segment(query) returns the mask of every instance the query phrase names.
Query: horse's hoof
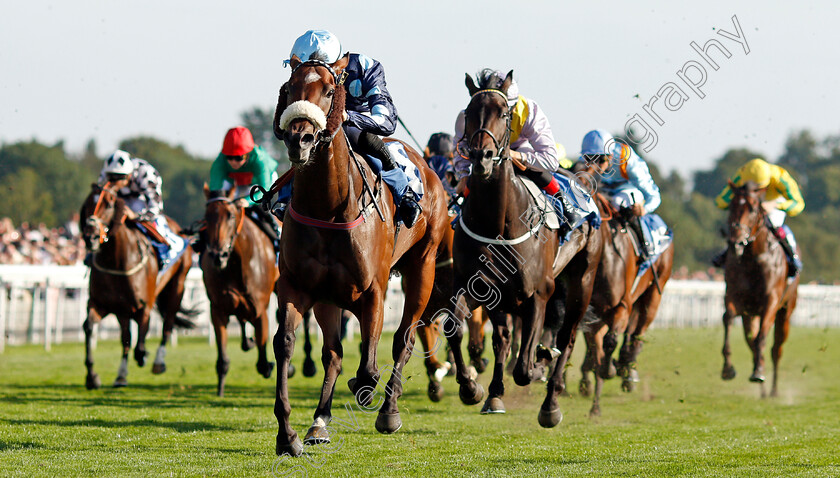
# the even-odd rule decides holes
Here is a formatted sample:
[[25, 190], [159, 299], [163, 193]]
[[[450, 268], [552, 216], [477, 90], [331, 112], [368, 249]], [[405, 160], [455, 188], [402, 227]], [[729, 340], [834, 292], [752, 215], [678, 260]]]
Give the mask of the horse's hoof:
[[[296, 373], [296, 369], [293, 364], [290, 363], [287, 370], [287, 376], [288, 378], [292, 378], [295, 374]], [[269, 373], [266, 377], [266, 378], [270, 377], [270, 370]], [[272, 364], [272, 370], [273, 368], [273, 362]]]
[[[599, 369], [599, 375], [601, 378], [606, 380], [614, 378], [617, 374], [617, 370], [613, 362], [610, 360], [608, 364], [602, 365]], [[608, 358], [604, 360], [609, 360]]]
[[439, 402], [442, 398], [444, 393], [442, 385], [438, 382], [430, 381], [428, 386], [428, 390], [427, 392], [429, 397], [432, 402]]
[[135, 355], [135, 359], [138, 366], [142, 368], [145, 365], [147, 353], [144, 353], [140, 355]]
[[724, 366], [724, 367], [721, 374], [721, 378], [724, 380], [731, 380], [735, 378], [736, 376], [736, 371], [734, 367], [734, 366], [729, 365], [731, 366]]
[[102, 384], [98, 374], [90, 374], [86, 376], [86, 388], [89, 390], [99, 389]]
[[375, 422], [375, 427], [378, 432], [385, 434], [390, 434], [394, 433], [400, 429], [402, 425], [399, 412], [393, 413], [387, 413], [380, 411]]
[[242, 341], [241, 347], [242, 351], [246, 352], [250, 350], [255, 347], [256, 343], [254, 339], [255, 338], [249, 337], [248, 338]]
[[589, 413], [590, 418], [594, 417], [598, 417], [601, 416], [601, 411], [599, 406], [594, 404]]
[[276, 453], [278, 456], [283, 455], [289, 455], [295, 457], [300, 456], [303, 451], [303, 444], [296, 434], [292, 443], [285, 443], [281, 444], [279, 436], [278, 436], [276, 444]]
[[749, 378], [749, 382], [761, 383], [765, 382], [765, 377], [763, 373], [758, 373], [754, 372]]
[[547, 428], [551, 428], [557, 425], [562, 421], [563, 417], [562, 413], [558, 407], [550, 411], [547, 411], [541, 408], [538, 417], [538, 422], [542, 427]]
[[470, 365], [468, 366], [467, 367], [467, 374], [469, 379], [475, 381], [478, 377], [478, 372], [474, 366]]
[[634, 391], [635, 389], [635, 382], [627, 378], [626, 378], [622, 380], [622, 382], [621, 387], [622, 391], [629, 393]]
[[471, 380], [469, 383], [460, 386], [459, 395], [462, 402], [466, 405], [474, 405], [480, 402], [484, 395], [484, 390], [481, 384]]
[[326, 427], [312, 426], [308, 431], [304, 439], [303, 443], [307, 445], [329, 444], [331, 442], [328, 431]]
[[483, 414], [504, 414], [506, 411], [503, 402], [500, 397], [489, 397], [486, 401], [480, 413]]
[[[259, 374], [266, 378], [270, 378], [272, 373], [275, 366], [275, 362], [266, 362], [263, 364], [257, 363], [256, 367]], [[290, 369], [289, 377], [294, 376], [294, 371]]]
[[447, 372], [446, 376], [455, 376], [457, 373], [457, 369], [452, 362], [448, 361], [444, 363], [451, 365]]
[[314, 377], [317, 372], [317, 368], [315, 363], [312, 359], [307, 357], [303, 363], [303, 367], [302, 372], [305, 377]]
[[113, 386], [115, 388], [120, 388], [125, 387], [128, 385], [127, 378], [123, 377], [119, 377], [114, 381]]
[[592, 382], [588, 380], [581, 380], [579, 384], [579, 392], [581, 396], [586, 397], [590, 396], [592, 392]]
[[158, 375], [158, 374], [162, 374], [166, 371], [166, 367], [165, 363], [154, 363], [152, 369], [152, 373]]

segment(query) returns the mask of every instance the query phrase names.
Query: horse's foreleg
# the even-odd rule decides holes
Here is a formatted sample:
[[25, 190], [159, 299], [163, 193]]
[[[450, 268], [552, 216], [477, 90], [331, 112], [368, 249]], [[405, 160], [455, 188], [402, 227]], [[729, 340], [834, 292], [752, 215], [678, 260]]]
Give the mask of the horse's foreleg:
[[310, 331], [310, 324], [312, 312], [311, 310], [307, 310], [303, 315], [304, 349], [305, 356], [303, 364], [303, 375], [306, 377], [313, 377], [317, 372], [316, 364], [312, 358], [312, 345]]
[[603, 349], [603, 338], [608, 328], [605, 323], [598, 321], [585, 327], [583, 334], [585, 340], [586, 350], [584, 359], [581, 368], [582, 377], [579, 386], [579, 393], [583, 396], [591, 396], [594, 392], [593, 384], [588, 375], [591, 371], [593, 376], [597, 381], [597, 371], [604, 356]]
[[781, 358], [783, 345], [787, 338], [789, 333], [790, 321], [790, 316], [792, 315], [793, 305], [788, 304], [777, 312], [774, 329], [774, 342], [772, 350], [773, 368], [774, 375], [770, 394], [774, 397], [778, 395], [777, 387], [778, 371], [778, 365]]
[[520, 386], [528, 385], [538, 378], [534, 359], [538, 342], [541, 337], [545, 320], [546, 304], [546, 298], [537, 293], [523, 303], [520, 307], [522, 331], [521, 338], [522, 342], [513, 372], [513, 377], [516, 384]]
[[601, 358], [597, 372], [600, 377], [604, 379], [610, 379], [616, 376], [617, 371], [613, 359], [613, 355], [618, 343], [618, 336], [624, 335], [627, 328], [630, 316], [629, 304], [623, 301], [612, 312], [612, 318], [606, 321], [608, 328], [602, 339], [603, 347], [603, 357]]
[[218, 308], [211, 306], [211, 318], [214, 329], [217, 348], [217, 354], [216, 369], [218, 381], [217, 382], [217, 395], [220, 397], [224, 396], [225, 380], [229, 369], [230, 361], [226, 353], [227, 342], [228, 340], [227, 325], [229, 321], [229, 317], [225, 314], [219, 311]]
[[274, 337], [273, 342], [275, 357], [278, 363], [278, 369], [275, 399], [274, 413], [278, 421], [278, 432], [276, 440], [276, 452], [279, 455], [287, 454], [298, 457], [303, 451], [303, 445], [297, 434], [291, 426], [289, 418], [291, 410], [288, 394], [288, 375], [289, 365], [293, 354], [295, 341], [295, 329], [302, 320], [300, 310], [307, 310], [310, 304], [304, 303], [304, 297], [297, 295], [291, 285], [281, 277], [277, 283], [276, 288], [278, 299], [278, 308], [277, 312], [278, 330]]
[[396, 432], [402, 425], [397, 401], [403, 392], [403, 384], [406, 379], [404, 375], [404, 368], [412, 353], [415, 340], [415, 332], [418, 321], [426, 309], [434, 286], [435, 266], [435, 255], [430, 253], [404, 271], [403, 281], [405, 293], [405, 301], [401, 323], [393, 339], [392, 354], [394, 364], [391, 376], [385, 388], [385, 401], [380, 409], [375, 424], [376, 428], [379, 432], [388, 434]]
[[179, 265], [172, 265], [172, 267], [181, 267], [180, 271], [175, 273], [157, 297], [157, 302], [159, 310], [163, 318], [163, 324], [162, 339], [155, 356], [152, 369], [152, 374], [163, 374], [166, 370], [165, 358], [166, 354], [166, 347], [168, 344], [174, 327], [178, 319], [178, 315], [185, 290], [185, 284], [187, 272], [189, 268], [189, 259], [190, 255], [189, 252], [182, 254]]
[[101, 316], [89, 302], [88, 309], [88, 315], [83, 325], [83, 329], [85, 333], [85, 340], [86, 352], [85, 365], [87, 370], [86, 381], [86, 388], [89, 390], [101, 388], [101, 381], [98, 375], [94, 370], [93, 350], [94, 330], [94, 326], [101, 322]]
[[483, 358], [482, 355], [485, 348], [485, 337], [484, 326], [487, 321], [488, 316], [482, 308], [476, 308], [467, 319], [467, 323], [469, 334], [468, 351], [470, 358], [470, 364], [476, 369], [477, 373], [481, 373], [487, 368], [488, 360]]
[[343, 355], [343, 347], [341, 343], [341, 311], [337, 306], [320, 304], [315, 306], [316, 319], [323, 333], [322, 362], [325, 372], [325, 376], [321, 391], [319, 403], [314, 415], [314, 420], [304, 439], [304, 444], [311, 445], [330, 443], [330, 438], [327, 426], [332, 419], [331, 408], [335, 385], [341, 366]]
[[512, 334], [510, 352], [510, 358], [506, 367], [506, 373], [512, 376], [521, 343], [521, 320], [522, 319], [508, 315], [508, 324]]
[[736, 375], [736, 371], [731, 361], [730, 331], [732, 322], [736, 314], [734, 305], [731, 301], [727, 301], [725, 305], [726, 309], [722, 318], [724, 329], [724, 342], [722, 350], [724, 362], [721, 376], [723, 380], [730, 380], [734, 379]]
[[244, 352], [248, 352], [256, 345], [256, 341], [253, 337], [249, 337], [247, 333], [247, 322], [244, 320], [240, 320], [241, 336], [241, 350]]
[[455, 309], [442, 320], [441, 327], [449, 344], [456, 370], [456, 380], [459, 384], [459, 396], [462, 402], [467, 405], [473, 405], [481, 401], [484, 395], [484, 390], [470, 375], [466, 366], [461, 345], [464, 333], [462, 324], [470, 311], [477, 305], [471, 298], [469, 302], [464, 295], [458, 294], [452, 297], [456, 300]]
[[753, 347], [754, 355], [754, 371], [750, 378], [750, 381], [761, 383], [761, 396], [765, 398], [766, 394], [763, 383], [765, 382], [764, 365], [765, 362], [763, 352], [766, 343], [766, 339], [775, 321], [777, 301], [771, 300], [771, 302], [760, 319], [758, 334], [755, 338]]
[[375, 390], [379, 377], [377, 362], [377, 348], [381, 335], [384, 310], [384, 291], [387, 286], [387, 278], [385, 278], [379, 286], [375, 286], [364, 296], [360, 320], [361, 358], [356, 376], [348, 381], [348, 385], [358, 405], [369, 410], [374, 397]]
[[[258, 354], [258, 358], [256, 366], [257, 372], [265, 378], [270, 378], [275, 365], [275, 362], [269, 362], [267, 358], [267, 353], [268, 323], [267, 310], [265, 310], [254, 320], [255, 336]], [[293, 366], [289, 373], [290, 377], [293, 373]]]
[[[138, 334], [137, 341], [134, 352], [134, 357], [139, 367], [144, 367], [148, 353], [146, 349], [145, 341], [147, 336], [150, 323], [151, 308], [144, 309], [140, 318], [137, 322], [138, 324]], [[157, 373], [156, 372], [153, 368], [153, 373]]]
[[130, 318], [125, 316], [118, 316], [121, 329], [121, 342], [123, 351], [117, 377], [113, 385], [116, 388], [127, 386], [128, 362], [128, 358], [131, 342]]
[[510, 350], [510, 342], [511, 336], [509, 328], [507, 326], [506, 314], [495, 312], [492, 320], [493, 328], [493, 333], [492, 340], [495, 359], [493, 370], [493, 377], [488, 390], [488, 397], [481, 411], [482, 414], [490, 414], [505, 413], [505, 408], [502, 399], [504, 392], [504, 369], [505, 361]]

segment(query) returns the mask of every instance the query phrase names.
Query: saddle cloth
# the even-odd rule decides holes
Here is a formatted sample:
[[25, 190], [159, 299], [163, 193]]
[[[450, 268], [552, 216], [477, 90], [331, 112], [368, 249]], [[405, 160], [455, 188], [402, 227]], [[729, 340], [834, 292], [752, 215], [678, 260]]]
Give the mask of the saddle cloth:
[[649, 257], [647, 260], [640, 265], [637, 275], [637, 277], [642, 275], [672, 243], [673, 239], [673, 233], [659, 215], [652, 213], [640, 217], [640, 223], [642, 227], [645, 243], [642, 247], [646, 247]]
[[[408, 181], [408, 188], [414, 192], [418, 200], [424, 195], [424, 187], [420, 177], [420, 173], [419, 169], [409, 158], [403, 144], [397, 141], [392, 141], [385, 143], [392, 157], [397, 164], [406, 174]], [[369, 155], [365, 155], [367, 160], [377, 175], [381, 175], [382, 166], [381, 161], [376, 157]]]

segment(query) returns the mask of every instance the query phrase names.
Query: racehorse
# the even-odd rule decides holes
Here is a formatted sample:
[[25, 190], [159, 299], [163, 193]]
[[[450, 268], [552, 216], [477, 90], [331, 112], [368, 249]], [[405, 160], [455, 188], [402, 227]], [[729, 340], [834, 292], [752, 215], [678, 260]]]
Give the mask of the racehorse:
[[[468, 184], [469, 194], [463, 204], [462, 215], [454, 236], [454, 296], [459, 301], [454, 314], [455, 324], [460, 324], [466, 315], [480, 303], [485, 306], [493, 327], [493, 347], [495, 358], [493, 377], [482, 413], [503, 413], [504, 361], [510, 349], [510, 331], [507, 324], [507, 313], [520, 318], [523, 338], [513, 373], [515, 383], [524, 386], [541, 377], [547, 365], [555, 364], [537, 420], [542, 427], [553, 427], [563, 419], [556, 397], [566, 389], [562, 372], [573, 347], [576, 329], [590, 301], [596, 271], [603, 247], [600, 233], [588, 221], [573, 232], [561, 247], [558, 233], [545, 228], [538, 214], [533, 214], [536, 202], [514, 171], [509, 155], [511, 113], [507, 104], [507, 90], [512, 80], [512, 70], [500, 85], [475, 85], [470, 74], [465, 77], [471, 99], [465, 111], [465, 137], [472, 169]], [[457, 367], [460, 399], [466, 404], [479, 403], [485, 392], [467, 373], [460, 347], [462, 332], [459, 325], [454, 332], [447, 334]], [[560, 317], [553, 303], [555, 288], [562, 280], [567, 290], [565, 317]], [[555, 341], [547, 347], [537, 347], [544, 326], [557, 331]]]
[[[147, 357], [145, 341], [152, 309], [156, 303], [163, 319], [163, 336], [151, 372], [158, 375], [166, 370], [165, 361], [166, 346], [174, 326], [191, 329], [194, 325], [189, 318], [198, 312], [182, 308], [181, 303], [185, 288], [185, 280], [192, 261], [191, 251], [187, 250], [159, 276], [159, 268], [151, 242], [130, 220], [126, 223], [125, 204], [108, 183], [102, 187], [94, 184], [80, 211], [80, 224], [87, 249], [93, 254], [89, 285], [88, 315], [83, 325], [86, 339], [86, 388], [91, 389], [101, 388], [101, 381], [94, 369], [92, 342], [93, 326], [112, 312], [120, 322], [123, 353], [115, 387], [127, 386], [128, 356], [131, 342], [130, 319], [138, 323], [138, 340], [133, 354], [137, 364], [142, 367]], [[172, 231], [177, 233], [181, 230], [173, 220], [167, 218]]]
[[[598, 190], [600, 173], [596, 164], [580, 162], [583, 168], [579, 169], [578, 178], [586, 178], [586, 186], [593, 188], [605, 227], [600, 227], [604, 245], [591, 302], [596, 320], [583, 328], [586, 345], [586, 356], [581, 367], [582, 377], [579, 388], [580, 393], [585, 396], [593, 395], [592, 384], [587, 374], [594, 370], [595, 382], [593, 403], [590, 413], [591, 417], [600, 415], [600, 397], [604, 380], [612, 378], [618, 373], [622, 378], [622, 389], [628, 392], [632, 391], [639, 379], [636, 369], [636, 362], [642, 347], [644, 334], [656, 316], [664, 288], [672, 272], [674, 249], [673, 243], [655, 259], [653, 265], [640, 274], [642, 244], [638, 243], [627, 224], [627, 218], [622, 216]], [[618, 343], [617, 336], [624, 334], [616, 368], [612, 355]]]
[[789, 333], [790, 318], [796, 305], [799, 280], [798, 275], [788, 283], [787, 278], [788, 265], [785, 254], [778, 240], [768, 227], [765, 211], [761, 203], [760, 191], [755, 183], [749, 181], [739, 188], [730, 181], [729, 185], [733, 192], [733, 198], [729, 207], [727, 249], [724, 275], [726, 286], [723, 321], [725, 332], [723, 350], [724, 363], [721, 376], [725, 380], [732, 380], [736, 374], [735, 369], [730, 360], [729, 330], [734, 316], [741, 316], [746, 340], [753, 354], [753, 372], [748, 380], [760, 383], [762, 397], [766, 396], [763, 349], [770, 329], [775, 324], [772, 354], [774, 374], [770, 396], [777, 396], [778, 363], [782, 355], [782, 347]]
[[329, 443], [327, 425], [331, 418], [332, 397], [343, 353], [339, 338], [340, 308], [348, 309], [360, 320], [361, 362], [355, 378], [348, 383], [360, 407], [370, 407], [379, 377], [376, 350], [382, 329], [384, 296], [392, 268], [400, 272], [406, 294], [402, 320], [395, 336], [392, 350], [394, 366], [376, 422], [376, 430], [391, 434], [402, 427], [396, 399], [402, 394], [403, 368], [411, 353], [416, 323], [427, 304], [432, 288], [437, 250], [448, 222], [442, 185], [436, 175], [415, 151], [403, 144], [411, 162], [418, 167], [426, 191], [420, 202], [423, 210], [420, 220], [411, 228], [398, 227], [394, 219], [395, 208], [391, 193], [351, 150], [341, 126], [345, 100], [344, 71], [350, 58], [346, 55], [333, 64], [291, 58], [291, 78], [281, 89], [274, 121], [275, 135], [284, 141], [295, 169], [292, 197], [284, 218], [277, 286], [279, 327], [274, 339], [275, 355], [279, 363], [275, 407], [279, 428], [276, 443], [276, 454], [301, 455], [304, 446], [289, 422], [288, 379], [286, 369], [294, 349], [295, 329], [301, 319], [301, 313], [312, 307], [323, 334], [322, 362], [325, 369], [325, 378], [313, 423], [305, 437], [307, 444]]
[[[206, 248], [200, 262], [206, 291], [211, 305], [211, 316], [216, 338], [218, 356], [216, 366], [218, 379], [217, 396], [224, 396], [225, 380], [231, 362], [226, 354], [227, 340], [227, 326], [231, 315], [235, 315], [242, 327], [241, 346], [243, 351], [248, 351], [256, 345], [258, 349], [257, 371], [266, 378], [270, 377], [275, 363], [267, 361], [266, 346], [269, 330], [267, 309], [278, 275], [272, 241], [247, 214], [243, 207], [235, 203], [236, 188], [227, 191], [210, 191], [205, 183], [204, 190], [206, 205], [204, 219]], [[254, 326], [256, 340], [246, 335], [246, 322]]]

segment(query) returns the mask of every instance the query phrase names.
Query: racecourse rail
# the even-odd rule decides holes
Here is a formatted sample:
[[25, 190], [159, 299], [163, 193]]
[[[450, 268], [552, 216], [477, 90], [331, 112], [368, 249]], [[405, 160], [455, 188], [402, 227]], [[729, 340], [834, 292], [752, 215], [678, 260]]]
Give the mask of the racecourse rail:
[[[82, 324], [87, 314], [86, 305], [88, 297], [88, 269], [83, 266], [32, 266], [0, 265], [0, 354], [7, 345], [32, 343], [43, 344], [48, 351], [53, 343], [84, 340]], [[724, 283], [719, 282], [681, 280], [670, 280], [665, 288], [661, 305], [652, 327], [720, 327], [723, 310]], [[840, 286], [800, 285], [799, 300], [791, 322], [794, 327], [840, 327]], [[194, 268], [189, 272], [183, 306], [200, 309], [195, 329], [179, 333], [194, 336], [207, 337], [209, 344], [214, 342], [209, 306], [199, 268]], [[402, 309], [402, 295], [398, 278], [391, 281], [385, 307], [384, 330], [396, 331]], [[106, 318], [100, 325], [97, 336], [102, 339], [115, 339], [119, 337], [118, 322], [112, 318]], [[160, 336], [162, 322], [156, 311], [152, 316], [148, 340], [153, 341]], [[272, 330], [277, 323], [273, 320], [276, 303], [273, 297], [270, 312]], [[233, 336], [240, 328], [233, 326], [229, 330]], [[132, 321], [133, 335], [136, 340], [136, 325]], [[172, 339], [177, 343], [177, 332]]]

